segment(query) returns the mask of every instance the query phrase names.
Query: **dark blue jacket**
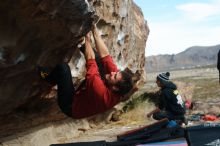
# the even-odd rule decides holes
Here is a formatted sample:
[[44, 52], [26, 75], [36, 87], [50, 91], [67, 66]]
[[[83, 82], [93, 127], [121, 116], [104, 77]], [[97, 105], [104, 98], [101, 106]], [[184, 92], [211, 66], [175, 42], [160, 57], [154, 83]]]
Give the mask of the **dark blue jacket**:
[[168, 82], [161, 90], [161, 92], [159, 108], [162, 110], [168, 111], [175, 115], [184, 115], [185, 113], [185, 106], [183, 101], [181, 97], [178, 92], [177, 87], [174, 83], [170, 82]]

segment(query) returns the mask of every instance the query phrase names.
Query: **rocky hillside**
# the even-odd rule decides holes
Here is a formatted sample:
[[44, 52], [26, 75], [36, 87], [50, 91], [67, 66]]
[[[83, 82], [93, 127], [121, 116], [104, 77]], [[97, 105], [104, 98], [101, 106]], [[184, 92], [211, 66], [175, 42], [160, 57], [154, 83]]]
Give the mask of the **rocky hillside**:
[[203, 66], [212, 65], [216, 65], [217, 61], [217, 54], [220, 49], [220, 45], [215, 45], [217, 46], [195, 46], [191, 47], [180, 53], [176, 54], [168, 55], [164, 55], [150, 56], [146, 58], [146, 61], [145, 68], [147, 72], [163, 71], [167, 71], [171, 70], [180, 69], [190, 68]]
[[82, 79], [84, 71], [85, 60], [77, 48], [80, 38], [90, 31], [94, 13], [100, 16], [100, 20], [97, 25], [109, 49], [110, 53], [120, 69], [128, 67], [134, 72], [139, 71], [143, 73], [145, 61], [144, 50], [149, 31], [146, 22], [140, 9], [130, 0], [111, 1], [107, 0], [16, 0], [1, 0], [0, 5], [0, 95], [0, 137], [13, 134], [16, 132], [38, 125], [52, 121], [61, 120], [67, 118], [60, 111], [57, 106], [56, 99], [56, 90], [52, 90], [52, 88], [44, 83], [38, 76], [35, 69], [36, 65], [48, 66], [53, 67], [57, 64], [64, 61], [70, 64], [74, 81], [74, 84], [78, 84], [78, 80]]

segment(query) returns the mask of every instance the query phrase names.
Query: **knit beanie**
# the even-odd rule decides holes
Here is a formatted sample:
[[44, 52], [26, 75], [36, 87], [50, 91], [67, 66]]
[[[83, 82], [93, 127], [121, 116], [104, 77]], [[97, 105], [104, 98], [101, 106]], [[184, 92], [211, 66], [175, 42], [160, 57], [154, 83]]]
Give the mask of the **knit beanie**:
[[169, 79], [170, 73], [168, 72], [164, 73], [162, 73], [157, 76], [157, 78], [160, 82], [164, 83], [169, 82]]

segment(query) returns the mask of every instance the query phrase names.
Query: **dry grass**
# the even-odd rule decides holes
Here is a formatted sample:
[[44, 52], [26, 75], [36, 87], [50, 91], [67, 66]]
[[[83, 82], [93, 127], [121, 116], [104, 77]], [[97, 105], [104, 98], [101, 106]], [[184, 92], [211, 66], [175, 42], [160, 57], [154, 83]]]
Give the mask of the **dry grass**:
[[126, 114], [122, 115], [123, 123], [125, 125], [131, 124], [132, 123], [136, 125], [145, 124], [150, 122], [152, 120], [150, 120], [146, 117], [147, 111], [152, 110], [156, 107], [151, 103], [147, 102], [144, 102], [140, 104], [132, 110], [128, 111]]

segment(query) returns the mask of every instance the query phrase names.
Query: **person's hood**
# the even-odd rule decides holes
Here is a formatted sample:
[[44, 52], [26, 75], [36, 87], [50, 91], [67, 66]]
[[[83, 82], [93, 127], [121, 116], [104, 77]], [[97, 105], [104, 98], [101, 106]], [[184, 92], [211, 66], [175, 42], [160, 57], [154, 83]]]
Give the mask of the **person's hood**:
[[165, 82], [163, 83], [165, 87], [163, 88], [169, 88], [175, 90], [177, 89], [177, 87], [173, 82], [169, 81], [167, 82]]

